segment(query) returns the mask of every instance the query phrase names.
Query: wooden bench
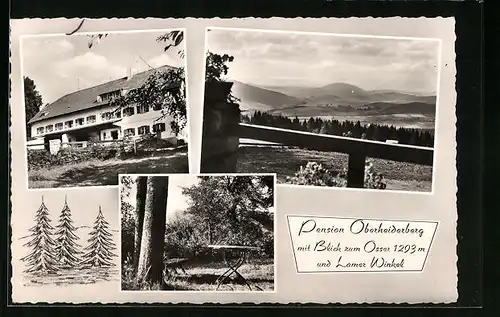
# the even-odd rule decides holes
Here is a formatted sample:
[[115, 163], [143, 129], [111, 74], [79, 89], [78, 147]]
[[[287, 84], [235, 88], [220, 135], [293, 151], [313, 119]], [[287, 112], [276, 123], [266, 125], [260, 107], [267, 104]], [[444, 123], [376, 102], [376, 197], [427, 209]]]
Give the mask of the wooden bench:
[[186, 258], [170, 258], [172, 259], [167, 259], [164, 261], [165, 265], [165, 270], [168, 275], [172, 275], [174, 274], [179, 275], [179, 273], [176, 269], [180, 269], [186, 276], [187, 274], [183, 266], [183, 264], [187, 262], [189, 260]]

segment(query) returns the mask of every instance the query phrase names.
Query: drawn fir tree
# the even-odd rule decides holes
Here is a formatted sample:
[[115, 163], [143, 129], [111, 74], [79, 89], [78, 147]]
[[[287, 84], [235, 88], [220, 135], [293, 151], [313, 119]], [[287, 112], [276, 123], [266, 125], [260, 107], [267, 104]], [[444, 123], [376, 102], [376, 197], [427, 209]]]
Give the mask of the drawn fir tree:
[[105, 219], [102, 213], [101, 206], [99, 206], [99, 211], [92, 230], [90, 233], [90, 238], [88, 239], [89, 245], [84, 249], [89, 252], [84, 254], [82, 264], [85, 267], [105, 267], [116, 266], [112, 261], [117, 255], [112, 252], [116, 247], [109, 229], [109, 224]]
[[54, 273], [58, 268], [58, 263], [55, 251], [56, 247], [56, 243], [51, 236], [54, 229], [50, 224], [51, 221], [48, 216], [49, 214], [49, 209], [44, 204], [43, 195], [41, 205], [35, 214], [35, 225], [29, 229], [31, 240], [23, 245], [30, 247], [33, 251], [25, 257], [20, 260], [27, 263], [27, 269], [23, 272], [28, 273]]
[[59, 217], [59, 222], [56, 228], [58, 230], [54, 233], [57, 235], [56, 242], [57, 240], [56, 253], [56, 257], [61, 268], [76, 268], [81, 261], [81, 254], [84, 253], [80, 250], [81, 246], [77, 242], [78, 238], [75, 234], [76, 228], [74, 227], [70, 209], [67, 202], [67, 198], [66, 196], [63, 208]]

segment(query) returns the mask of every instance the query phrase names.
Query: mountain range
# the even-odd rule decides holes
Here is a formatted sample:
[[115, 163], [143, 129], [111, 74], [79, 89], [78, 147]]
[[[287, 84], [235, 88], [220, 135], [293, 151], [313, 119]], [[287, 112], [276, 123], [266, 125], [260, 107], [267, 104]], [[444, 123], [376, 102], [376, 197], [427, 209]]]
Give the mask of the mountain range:
[[232, 94], [240, 99], [240, 107], [243, 112], [261, 111], [288, 116], [308, 117], [323, 116], [337, 116], [341, 115], [358, 116], [403, 115], [414, 115], [434, 118], [435, 114], [436, 96], [390, 90], [365, 90], [354, 85], [343, 83], [334, 83], [319, 87], [297, 87], [289, 86], [283, 87], [271, 86], [261, 87], [236, 81], [233, 81]]

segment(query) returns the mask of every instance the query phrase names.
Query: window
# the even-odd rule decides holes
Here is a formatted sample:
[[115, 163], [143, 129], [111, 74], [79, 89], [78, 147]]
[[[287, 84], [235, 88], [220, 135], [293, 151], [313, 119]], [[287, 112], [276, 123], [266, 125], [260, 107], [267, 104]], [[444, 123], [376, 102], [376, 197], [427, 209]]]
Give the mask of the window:
[[135, 129], [133, 128], [128, 128], [130, 129], [125, 129], [123, 133], [124, 135], [124, 137], [128, 137], [135, 136]]
[[110, 101], [120, 96], [121, 94], [120, 90], [116, 90], [118, 91], [114, 91], [107, 93], [105, 93], [100, 95], [102, 101]]
[[145, 113], [149, 111], [149, 106], [147, 105], [140, 105], [142, 106], [137, 106], [137, 114]]
[[136, 108], [132, 107], [126, 107], [128, 108], [124, 108], [123, 112], [123, 116], [126, 117], [131, 116], [135, 114], [134, 109]]
[[162, 132], [166, 130], [166, 128], [165, 123], [156, 123], [158, 124], [154, 124], [152, 128], [154, 130], [152, 131], [156, 133], [158, 132]]
[[73, 120], [69, 121], [66, 121], [64, 124], [64, 125], [66, 129], [68, 128], [72, 128], [73, 126]]
[[56, 131], [64, 129], [63, 128], [63, 123], [56, 123], [55, 125], [55, 129]]
[[153, 106], [153, 110], [156, 111], [158, 111], [162, 109], [162, 105], [160, 104], [156, 104], [156, 102]]
[[43, 134], [44, 132], [44, 127], [41, 127], [37, 128], [37, 134]]
[[75, 124], [76, 126], [80, 126], [84, 124], [84, 118], [78, 118], [76, 119], [75, 120]]
[[114, 118], [118, 118], [117, 119], [121, 118], [121, 109], [116, 109], [118, 110], [115, 110], [114, 114]]
[[101, 117], [103, 121], [109, 120], [112, 119], [112, 113], [110, 112], [105, 112], [101, 114]]
[[139, 127], [138, 128], [138, 135], [149, 134], [150, 130], [150, 127], [148, 126], [141, 126]]
[[47, 125], [45, 128], [46, 132], [52, 132], [53, 130], [53, 125]]
[[94, 123], [96, 122], [96, 116], [94, 115], [90, 115], [92, 116], [87, 116], [86, 120], [87, 124]]

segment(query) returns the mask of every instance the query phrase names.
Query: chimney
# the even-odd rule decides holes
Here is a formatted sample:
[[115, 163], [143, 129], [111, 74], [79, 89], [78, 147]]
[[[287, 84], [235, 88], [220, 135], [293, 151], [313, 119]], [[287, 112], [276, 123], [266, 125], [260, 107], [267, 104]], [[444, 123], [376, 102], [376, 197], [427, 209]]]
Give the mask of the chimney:
[[127, 80], [130, 80], [132, 77], [132, 69], [133, 68], [129, 67], [127, 69]]

